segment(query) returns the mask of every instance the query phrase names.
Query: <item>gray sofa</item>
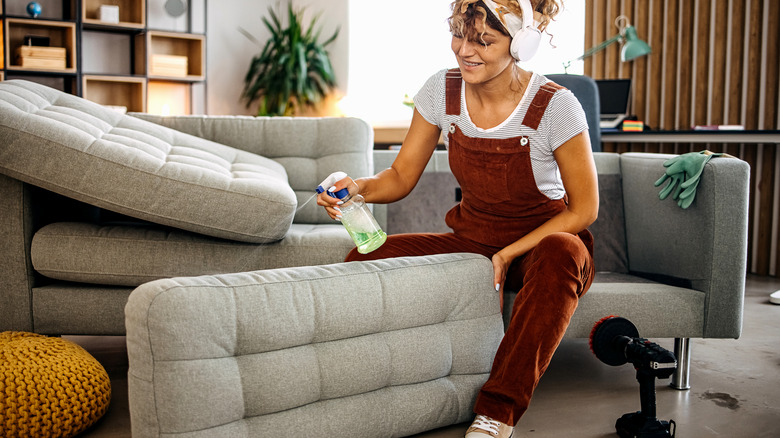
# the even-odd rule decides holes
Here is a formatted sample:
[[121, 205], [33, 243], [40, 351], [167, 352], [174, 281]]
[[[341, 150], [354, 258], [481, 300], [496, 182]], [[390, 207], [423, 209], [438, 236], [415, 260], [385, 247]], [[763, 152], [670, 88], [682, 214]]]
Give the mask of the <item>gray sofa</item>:
[[125, 335], [124, 306], [133, 288], [157, 278], [236, 272], [283, 267], [316, 265], [340, 262], [354, 245], [341, 225], [333, 222], [313, 201], [306, 204], [318, 183], [337, 168], [362, 176], [372, 171], [372, 131], [364, 121], [348, 118], [310, 119], [231, 117], [193, 117], [168, 121], [215, 141], [206, 140], [127, 115], [115, 113], [89, 101], [26, 81], [0, 81], [0, 192], [2, 223], [0, 246], [4, 262], [0, 268], [0, 330], [21, 330], [47, 334]]
[[[388, 382], [419, 384], [433, 380], [453, 391], [430, 408], [444, 416], [419, 422], [418, 429], [462, 420], [466, 409], [453, 403], [469, 399], [484, 377], [500, 323], [496, 297], [455, 274], [440, 275], [444, 263], [463, 264], [456, 271], [491, 278], [487, 259], [461, 254], [354, 264], [339, 263], [353, 245], [346, 232], [309, 201], [314, 186], [335, 169], [362, 176], [388, 165], [392, 152], [373, 154], [371, 127], [357, 119], [271, 119], [244, 117], [161, 117], [119, 115], [87, 101], [26, 81], [0, 81], [0, 253], [0, 330], [22, 330], [48, 334], [127, 335], [131, 366], [130, 394], [134, 428], [160, 436], [181, 431], [190, 409], [191, 390], [212, 390], [211, 371], [221, 362], [232, 368], [223, 378], [242, 382], [242, 396], [257, 395], [257, 403], [216, 409], [203, 430], [231, 421], [226, 433], [255, 430], [263, 419], [252, 418], [298, 408], [311, 417], [337, 411], [369, 416], [385, 405], [393, 408], [381, 422], [393, 435], [411, 431], [390, 427], [404, 400]], [[591, 289], [582, 299], [566, 336], [587, 337], [596, 321], [613, 313], [632, 320], [643, 337], [675, 338], [681, 364], [672, 386], [688, 387], [689, 338], [735, 338], [740, 336], [746, 259], [749, 166], [738, 159], [716, 158], [706, 165], [694, 204], [685, 211], [670, 200], [660, 201], [653, 183], [662, 173], [665, 155], [596, 153], [602, 205], [595, 225], [597, 274]], [[365, 351], [353, 346], [365, 337], [377, 337], [366, 345], [386, 345], [390, 332], [402, 332], [412, 347], [425, 338], [414, 327], [432, 325], [440, 336], [460, 310], [492, 322], [460, 333], [477, 356], [462, 350], [437, 352], [438, 369], [413, 382], [386, 370], [372, 374], [376, 361], [362, 361]], [[436, 224], [453, 201], [455, 186], [443, 152], [437, 152], [415, 191], [400, 203], [374, 208], [388, 232], [413, 231]], [[271, 390], [260, 399], [268, 379], [246, 380], [245, 358], [259, 356], [247, 366], [255, 371], [276, 354], [292, 358], [268, 369], [269, 379], [284, 376], [303, 353], [317, 358], [340, 357], [358, 379], [315, 380], [336, 389], [300, 397], [301, 388]], [[422, 298], [418, 307], [382, 301], [383, 308], [406, 326], [376, 324], [377, 314], [356, 312], [362, 301], [404, 297], [411, 281]], [[325, 279], [354, 277], [365, 295], [332, 295]], [[482, 371], [464, 387], [453, 384], [456, 356]], [[287, 300], [269, 325], [261, 324], [271, 291]], [[390, 361], [391, 370], [425, 359], [427, 348], [411, 349], [403, 362]], [[322, 319], [340, 308], [350, 309], [349, 318], [322, 325]], [[308, 329], [307, 335], [286, 341], [287, 329]], [[460, 304], [440, 303], [441, 293], [462, 297]], [[352, 352], [323, 354], [331, 342]], [[496, 300], [495, 314], [484, 313], [484, 299]], [[155, 296], [175, 297], [160, 307], [151, 304]], [[505, 310], [510, 309], [516, 292], [508, 290]], [[310, 311], [322, 292], [326, 306]], [[439, 309], [434, 320], [425, 320], [428, 309]], [[236, 404], [238, 392], [223, 395]], [[147, 405], [153, 392], [155, 410]], [[254, 341], [269, 337], [268, 346]]]

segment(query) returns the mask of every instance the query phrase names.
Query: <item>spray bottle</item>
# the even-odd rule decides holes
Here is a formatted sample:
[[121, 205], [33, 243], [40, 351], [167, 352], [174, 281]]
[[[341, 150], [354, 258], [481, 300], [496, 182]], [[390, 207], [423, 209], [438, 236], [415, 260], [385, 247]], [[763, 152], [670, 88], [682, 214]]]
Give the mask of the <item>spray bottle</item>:
[[[342, 215], [341, 221], [357, 246], [358, 252], [362, 254], [368, 253], [378, 248], [386, 241], [387, 235], [381, 228], [369, 209], [361, 194], [350, 194], [347, 187], [334, 193], [329, 191], [326, 193], [330, 196], [344, 201], [339, 207]], [[316, 189], [318, 194], [326, 191], [325, 187], [331, 187], [338, 181], [348, 176], [343, 172], [335, 172], [327, 177]]]

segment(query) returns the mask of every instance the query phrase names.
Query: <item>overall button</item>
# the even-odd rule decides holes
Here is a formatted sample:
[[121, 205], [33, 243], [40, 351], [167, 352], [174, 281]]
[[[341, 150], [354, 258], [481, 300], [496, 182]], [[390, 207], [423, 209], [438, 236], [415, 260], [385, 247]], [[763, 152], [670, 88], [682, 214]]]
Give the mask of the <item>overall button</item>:
[[527, 146], [529, 142], [529, 139], [526, 137], [522, 137], [520, 140], [520, 145], [523, 146]]
[[455, 133], [456, 128], [454, 123], [449, 126], [449, 132], [451, 133]]

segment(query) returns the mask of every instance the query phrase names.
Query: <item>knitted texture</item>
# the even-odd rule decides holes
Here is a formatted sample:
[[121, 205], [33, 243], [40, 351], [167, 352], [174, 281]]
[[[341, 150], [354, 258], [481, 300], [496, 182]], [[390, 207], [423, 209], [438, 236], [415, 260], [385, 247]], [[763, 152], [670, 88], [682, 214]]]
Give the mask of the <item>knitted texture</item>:
[[59, 338], [52, 338], [32, 333], [18, 332], [1, 332], [0, 337], [0, 437], [72, 437], [83, 431], [96, 422], [107, 411], [111, 393], [110, 382], [107, 372], [97, 360], [75, 343]]

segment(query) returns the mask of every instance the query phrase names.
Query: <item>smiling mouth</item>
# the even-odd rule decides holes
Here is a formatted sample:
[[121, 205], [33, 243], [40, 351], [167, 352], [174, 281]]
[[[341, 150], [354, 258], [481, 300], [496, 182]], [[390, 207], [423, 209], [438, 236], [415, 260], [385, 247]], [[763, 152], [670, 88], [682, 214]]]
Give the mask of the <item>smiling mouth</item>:
[[463, 60], [464, 65], [471, 67], [475, 67], [480, 65], [483, 63], [472, 62], [468, 62], [470, 61]]

